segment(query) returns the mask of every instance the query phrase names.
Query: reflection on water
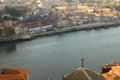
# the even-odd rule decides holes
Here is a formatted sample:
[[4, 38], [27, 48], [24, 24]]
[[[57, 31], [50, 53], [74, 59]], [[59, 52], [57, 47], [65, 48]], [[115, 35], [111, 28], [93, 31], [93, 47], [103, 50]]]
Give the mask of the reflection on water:
[[8, 53], [12, 52], [16, 50], [16, 43], [8, 43], [4, 44], [0, 44], [0, 51], [4, 51]]

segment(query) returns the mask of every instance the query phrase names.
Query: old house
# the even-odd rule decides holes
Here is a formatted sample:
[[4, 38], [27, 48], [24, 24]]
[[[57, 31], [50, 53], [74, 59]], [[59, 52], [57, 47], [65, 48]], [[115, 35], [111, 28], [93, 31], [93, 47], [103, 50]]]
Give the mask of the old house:
[[0, 12], [2, 9], [3, 11], [5, 7], [5, 3], [0, 1]]
[[15, 33], [16, 34], [21, 34], [21, 27], [17, 26], [18, 27], [14, 27]]
[[57, 26], [58, 28], [67, 27], [69, 26], [69, 21], [67, 20], [62, 20], [58, 22], [57, 21]]
[[22, 25], [22, 29], [21, 33], [26, 34], [31, 34], [43, 32], [48, 31], [50, 31], [54, 29], [53, 25], [46, 24], [42, 24], [42, 23], [38, 21], [39, 22], [35, 22], [27, 23]]
[[53, 25], [46, 25], [41, 27], [41, 31], [44, 31], [42, 32], [46, 31], [50, 31], [54, 29]]
[[16, 25], [16, 24], [18, 20], [18, 19], [9, 15], [5, 14], [3, 16], [2, 14], [3, 24], [4, 26], [8, 26], [11, 27], [15, 25]]
[[20, 31], [24, 34], [31, 34], [36, 32], [36, 27], [38, 27], [38, 23], [32, 22], [33, 23], [28, 23], [22, 24], [22, 31]]

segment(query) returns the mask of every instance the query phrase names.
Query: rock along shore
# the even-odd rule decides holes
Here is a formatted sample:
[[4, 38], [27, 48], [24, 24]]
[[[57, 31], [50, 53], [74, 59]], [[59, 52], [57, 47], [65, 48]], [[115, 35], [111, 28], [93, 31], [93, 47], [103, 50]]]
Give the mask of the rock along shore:
[[57, 34], [68, 32], [79, 31], [84, 30], [89, 31], [93, 29], [95, 30], [106, 29], [112, 27], [119, 27], [120, 25], [120, 21], [115, 21], [117, 22], [109, 22], [99, 23], [95, 23], [85, 24], [78, 26], [67, 27], [59, 29], [56, 29], [52, 31], [44, 32], [33, 34], [29, 34], [19, 35], [15, 35], [8, 37], [0, 38], [0, 43], [14, 42], [19, 41], [23, 41], [30, 40], [37, 37], [43, 36], [47, 36]]

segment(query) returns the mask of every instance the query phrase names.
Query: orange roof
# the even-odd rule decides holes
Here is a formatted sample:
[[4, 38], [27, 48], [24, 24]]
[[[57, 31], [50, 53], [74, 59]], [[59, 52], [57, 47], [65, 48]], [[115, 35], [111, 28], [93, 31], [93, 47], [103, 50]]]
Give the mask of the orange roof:
[[17, 71], [21, 74], [28, 74], [29, 72], [30, 71], [18, 68], [15, 68], [13, 69]]
[[107, 80], [114, 80], [114, 79], [119, 77], [120, 79], [120, 66], [112, 66], [110, 71], [106, 73], [103, 73], [102, 76]]
[[0, 75], [0, 80], [26, 80], [25, 77], [22, 76], [18, 74], [12, 75], [14, 74], [8, 74], [6, 75]]
[[21, 26], [24, 27], [33, 28], [42, 26], [42, 23], [34, 22], [30, 23], [24, 24]]
[[27, 79], [29, 72], [29, 71], [23, 69], [17, 68], [2, 68], [4, 69], [0, 69], [1, 73], [0, 76], [0, 80], [27, 80]]

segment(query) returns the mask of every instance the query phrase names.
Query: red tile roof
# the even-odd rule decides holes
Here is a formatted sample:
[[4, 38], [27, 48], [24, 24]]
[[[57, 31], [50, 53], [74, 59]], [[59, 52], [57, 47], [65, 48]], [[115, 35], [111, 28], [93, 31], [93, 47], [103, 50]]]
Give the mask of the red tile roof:
[[23, 69], [17, 68], [2, 68], [4, 69], [0, 69], [0, 70], [2, 73], [0, 75], [0, 80], [27, 80], [27, 76], [28, 78], [29, 71]]
[[115, 78], [119, 78], [119, 79], [116, 79], [117, 80], [119, 80], [120, 79], [120, 71], [120, 66], [112, 66], [110, 71], [102, 74], [103, 77], [107, 80], [115, 80], [115, 79]]
[[41, 23], [35, 22], [33, 23], [31, 23], [23, 24], [22, 27], [26, 27], [30, 28], [41, 27], [43, 25]]

